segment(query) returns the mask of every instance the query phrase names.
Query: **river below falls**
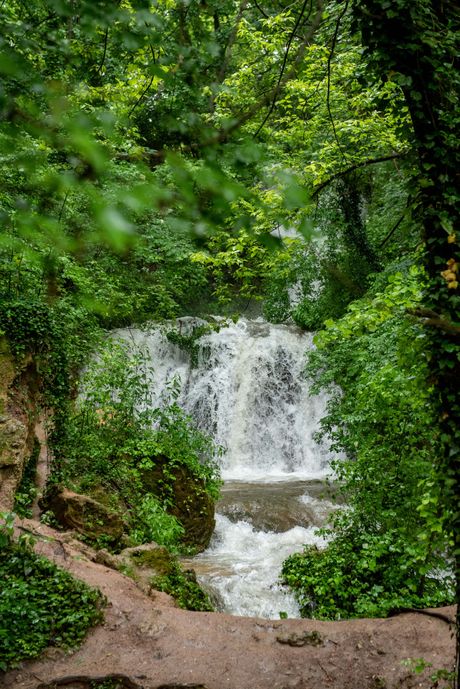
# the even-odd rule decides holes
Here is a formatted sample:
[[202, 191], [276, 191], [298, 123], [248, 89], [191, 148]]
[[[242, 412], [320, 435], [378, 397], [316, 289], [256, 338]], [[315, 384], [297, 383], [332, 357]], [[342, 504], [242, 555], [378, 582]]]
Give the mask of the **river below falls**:
[[189, 560], [184, 560], [184, 564], [194, 569], [201, 584], [210, 594], [218, 609], [235, 615], [252, 616], [275, 619], [280, 617], [280, 613], [289, 617], [300, 617], [299, 608], [291, 592], [278, 582], [283, 561], [290, 554], [301, 551], [304, 544], [315, 544], [320, 546], [324, 541], [316, 532], [317, 528], [323, 525], [336, 505], [324, 496], [325, 490], [323, 482], [316, 480], [285, 480], [276, 482], [265, 483], [229, 481], [223, 487], [216, 511], [216, 528], [209, 548], [203, 553]]

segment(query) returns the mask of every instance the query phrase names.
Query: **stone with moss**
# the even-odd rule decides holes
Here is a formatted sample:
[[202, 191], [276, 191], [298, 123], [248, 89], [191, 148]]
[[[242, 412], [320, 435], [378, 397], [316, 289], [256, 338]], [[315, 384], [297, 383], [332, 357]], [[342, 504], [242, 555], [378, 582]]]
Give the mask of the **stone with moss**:
[[113, 543], [119, 541], [123, 533], [124, 523], [121, 517], [115, 512], [88, 496], [74, 492], [56, 483], [49, 488], [40, 502], [41, 507], [52, 512], [61, 526], [76, 531], [90, 540], [96, 540], [102, 537]]
[[212, 498], [207, 491], [205, 483], [201, 477], [197, 477], [188, 466], [180, 464], [172, 464], [168, 457], [158, 456], [153, 461], [155, 466], [142, 472], [142, 482], [146, 491], [150, 492], [167, 505], [167, 511], [178, 519], [184, 528], [185, 533], [182, 541], [184, 545], [201, 552], [208, 546], [215, 527], [215, 506]]

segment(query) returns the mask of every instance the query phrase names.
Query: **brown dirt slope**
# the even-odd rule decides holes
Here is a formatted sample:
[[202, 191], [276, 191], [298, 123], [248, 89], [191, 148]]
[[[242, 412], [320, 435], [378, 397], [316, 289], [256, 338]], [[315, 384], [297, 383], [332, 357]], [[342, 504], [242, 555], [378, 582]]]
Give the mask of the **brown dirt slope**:
[[[120, 573], [91, 561], [91, 551], [43, 525], [25, 519], [20, 526], [39, 534], [36, 549], [85, 582], [100, 589], [109, 600], [104, 624], [91, 631], [81, 648], [67, 655], [53, 648], [40, 659], [0, 677], [0, 686], [10, 689], [49, 689], [62, 686], [68, 689], [93, 689], [98, 680], [109, 679], [120, 689], [287, 689], [406, 689], [444, 687], [445, 683], [434, 684], [430, 676], [438, 669], [453, 669], [454, 643], [451, 626], [443, 619], [423, 614], [408, 613], [387, 619], [364, 619], [336, 622], [319, 622], [311, 620], [285, 620], [273, 621], [251, 618], [239, 618], [224, 614], [188, 612], [176, 608], [168, 596], [153, 591], [148, 597], [131, 580]], [[414, 674], [403, 661], [422, 658], [432, 665], [421, 674]], [[454, 620], [454, 608], [445, 608], [436, 612], [449, 619]]]

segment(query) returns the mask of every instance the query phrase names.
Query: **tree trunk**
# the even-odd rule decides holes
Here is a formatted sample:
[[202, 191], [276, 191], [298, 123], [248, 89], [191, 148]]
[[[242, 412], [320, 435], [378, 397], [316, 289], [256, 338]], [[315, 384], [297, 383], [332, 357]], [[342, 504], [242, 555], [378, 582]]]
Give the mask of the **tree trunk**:
[[[355, 0], [354, 16], [370, 61], [379, 71], [382, 78], [390, 78], [400, 84], [411, 116], [419, 164], [419, 174], [416, 180], [418, 205], [417, 209], [422, 223], [426, 265], [429, 281], [425, 296], [425, 307], [446, 324], [445, 328], [433, 328], [431, 335], [431, 368], [438, 404], [443, 452], [440, 461], [445, 512], [448, 516], [448, 527], [454, 535], [454, 554], [456, 566], [456, 594], [457, 606], [460, 598], [460, 411], [458, 388], [460, 377], [460, 339], [458, 328], [460, 317], [460, 254], [460, 151], [459, 146], [460, 124], [460, 12], [459, 5], [451, 0], [397, 0], [390, 3], [383, 0]], [[455, 686], [459, 687], [459, 612], [457, 607], [457, 677]]]

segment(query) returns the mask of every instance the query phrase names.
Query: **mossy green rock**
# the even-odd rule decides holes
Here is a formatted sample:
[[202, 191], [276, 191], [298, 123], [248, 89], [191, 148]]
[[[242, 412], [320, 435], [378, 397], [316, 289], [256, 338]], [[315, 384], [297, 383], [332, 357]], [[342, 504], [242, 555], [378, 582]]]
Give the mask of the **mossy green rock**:
[[184, 545], [195, 548], [199, 551], [205, 550], [208, 545], [215, 527], [215, 508], [213, 500], [206, 490], [204, 481], [195, 475], [186, 465], [174, 464], [166, 457], [160, 456], [153, 459], [155, 467], [142, 471], [142, 479], [146, 492], [151, 492], [161, 500], [168, 500], [171, 506], [167, 508], [168, 512], [177, 518], [185, 529], [183, 540]]
[[129, 558], [129, 561], [138, 568], [143, 568], [151, 570], [150, 575], [152, 576], [169, 574], [173, 569], [176, 564], [177, 560], [168, 550], [166, 547], [158, 545], [155, 543], [149, 543], [138, 546], [124, 549], [120, 554], [120, 558]]
[[123, 534], [124, 524], [122, 518], [117, 514], [92, 498], [69, 490], [59, 485], [54, 485], [47, 491], [46, 496], [39, 502], [43, 508], [52, 512], [60, 524], [68, 529], [72, 529], [89, 538], [94, 540], [105, 535], [110, 541], [115, 542], [119, 540]]

